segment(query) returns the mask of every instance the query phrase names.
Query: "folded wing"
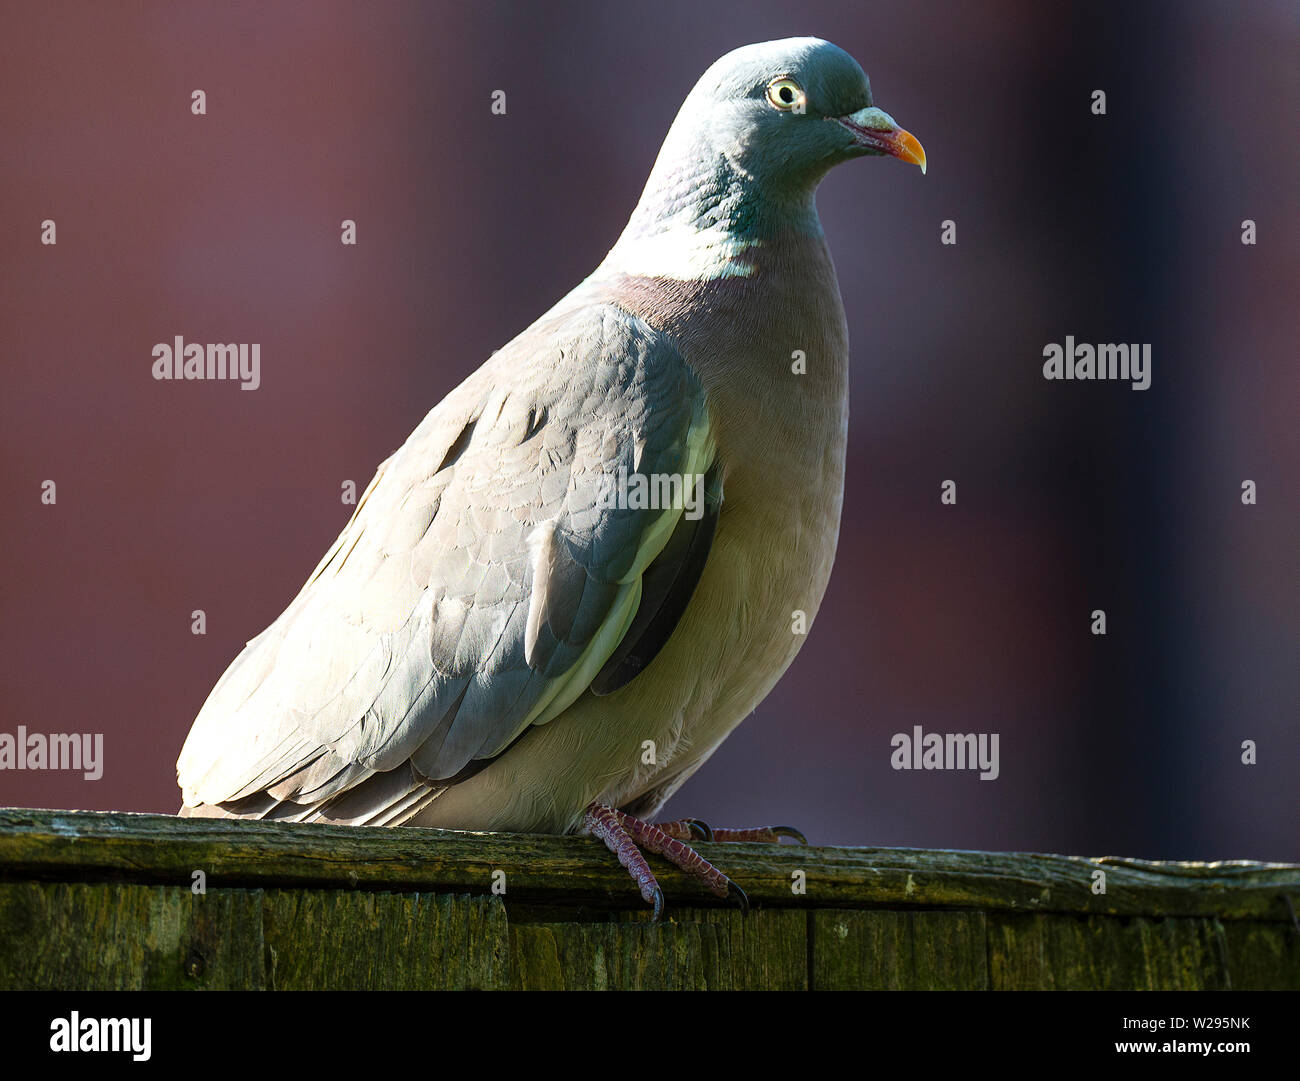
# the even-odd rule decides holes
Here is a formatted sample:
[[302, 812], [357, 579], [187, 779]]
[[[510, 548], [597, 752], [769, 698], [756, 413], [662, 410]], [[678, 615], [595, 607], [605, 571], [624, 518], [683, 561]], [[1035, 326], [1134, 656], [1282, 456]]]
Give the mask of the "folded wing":
[[[233, 661], [199, 713], [177, 764], [186, 807], [265, 817], [381, 823], [398, 822], [508, 749], [529, 726], [549, 723], [590, 688], [606, 694], [632, 679], [653, 657], [676, 624], [706, 560], [721, 493], [703, 391], [688, 365], [665, 337], [614, 305], [579, 310], [536, 325], [500, 351], [428, 415], [402, 448], [380, 467], [347, 526], [289, 608]], [[629, 493], [629, 477], [709, 475], [707, 513], [684, 520], [681, 506], [648, 505]]]

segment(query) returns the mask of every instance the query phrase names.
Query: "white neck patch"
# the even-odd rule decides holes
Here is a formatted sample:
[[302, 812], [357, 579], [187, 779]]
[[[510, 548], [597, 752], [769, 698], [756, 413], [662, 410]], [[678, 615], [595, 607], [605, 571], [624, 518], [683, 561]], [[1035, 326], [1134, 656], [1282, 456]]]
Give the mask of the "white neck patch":
[[669, 221], [655, 233], [622, 236], [597, 269], [596, 274], [620, 273], [631, 276], [654, 277], [680, 281], [708, 281], [732, 277], [748, 277], [754, 275], [754, 266], [740, 258], [745, 252], [760, 245], [759, 241], [742, 239], [718, 224], [699, 229], [692, 221]]

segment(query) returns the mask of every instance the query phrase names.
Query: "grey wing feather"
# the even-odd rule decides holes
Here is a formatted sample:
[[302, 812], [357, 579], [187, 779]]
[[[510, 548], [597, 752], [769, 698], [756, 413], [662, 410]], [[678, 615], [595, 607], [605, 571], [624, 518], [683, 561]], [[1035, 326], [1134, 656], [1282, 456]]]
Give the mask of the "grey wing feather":
[[683, 515], [668, 542], [642, 577], [642, 595], [635, 617], [619, 645], [605, 663], [590, 687], [594, 694], [605, 695], [620, 689], [637, 676], [661, 650], [682, 616], [700, 578], [712, 544], [722, 500], [721, 463], [715, 463], [704, 480], [705, 495], [699, 516]]
[[400, 450], [383, 463], [359, 502], [352, 519], [288, 609], [231, 664], [200, 711], [177, 763], [186, 806], [215, 805], [254, 816], [377, 822], [406, 818], [444, 787], [504, 750], [531, 724], [546, 723], [588, 688], [617, 647], [637, 611], [644, 569], [666, 544], [681, 512], [610, 506], [619, 472], [703, 472], [714, 458], [703, 391], [688, 365], [664, 337], [621, 309], [608, 305], [579, 311], [536, 325], [500, 351], [428, 415]]

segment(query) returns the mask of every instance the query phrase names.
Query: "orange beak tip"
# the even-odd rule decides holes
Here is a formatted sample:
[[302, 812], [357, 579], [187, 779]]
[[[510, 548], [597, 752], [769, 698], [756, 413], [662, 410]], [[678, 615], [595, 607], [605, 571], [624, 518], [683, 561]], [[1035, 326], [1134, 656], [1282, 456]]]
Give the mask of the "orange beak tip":
[[902, 160], [918, 165], [923, 175], [927, 172], [927, 161], [925, 152], [919, 141], [907, 131], [900, 129], [896, 137], [899, 152], [897, 156]]

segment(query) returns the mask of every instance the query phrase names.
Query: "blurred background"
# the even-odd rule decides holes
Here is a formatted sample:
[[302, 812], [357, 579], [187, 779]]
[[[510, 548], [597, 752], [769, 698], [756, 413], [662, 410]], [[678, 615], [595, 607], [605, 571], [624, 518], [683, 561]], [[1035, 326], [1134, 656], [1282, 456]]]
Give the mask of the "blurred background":
[[[818, 200], [841, 283], [854, 351], [850, 460], [838, 564], [808, 645], [773, 693], [667, 808], [727, 826], [791, 821], [821, 843], [1054, 851], [1164, 858], [1300, 859], [1300, 484], [1300, 210], [1300, 9], [1294, 2], [1138, 4], [656, 2], [652, 4], [5, 4], [0, 19], [0, 731], [103, 732], [105, 775], [0, 771], [0, 805], [174, 812], [176, 754], [203, 699], [239, 649], [283, 610], [350, 515], [339, 485], [365, 482], [432, 405], [591, 270], [621, 231], [682, 97], [714, 58], [748, 42], [808, 33], [833, 40], [863, 62], [879, 104], [925, 144], [930, 174], [877, 158], [837, 169]], [[1152, 389], [1044, 381], [1041, 349], [1070, 333], [1079, 341], [1152, 343]], [[153, 381], [151, 348], [178, 335], [192, 342], [261, 342], [262, 387]], [[890, 736], [919, 724], [927, 731], [999, 733], [1002, 775], [892, 770]], [[339, 244], [342, 219], [357, 221], [358, 245]], [[942, 480], [958, 481], [958, 505], [940, 505]], [[1089, 633], [1094, 608], [1107, 611], [1107, 636]], [[39, 243], [44, 219], [57, 221], [57, 246]], [[207, 92], [207, 116], [190, 114], [193, 89]], [[207, 635], [190, 634], [192, 610], [207, 612]], [[57, 505], [40, 504], [43, 480], [57, 481]], [[1258, 244], [1241, 244], [1242, 220], [1257, 222]], [[492, 91], [506, 91], [507, 115], [490, 114]], [[1242, 741], [1257, 741], [1258, 764], [1242, 765]], [[1258, 484], [1258, 505], [1241, 504], [1244, 479]], [[957, 245], [939, 243], [944, 219], [956, 222]], [[1091, 114], [1093, 90], [1106, 91], [1107, 115]]]

